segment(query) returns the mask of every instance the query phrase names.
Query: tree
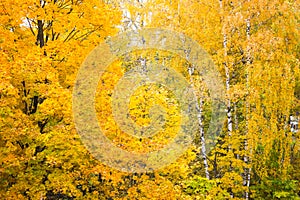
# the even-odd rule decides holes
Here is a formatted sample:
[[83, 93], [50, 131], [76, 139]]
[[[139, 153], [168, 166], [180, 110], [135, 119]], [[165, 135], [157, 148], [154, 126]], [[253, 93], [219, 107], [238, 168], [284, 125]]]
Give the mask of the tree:
[[76, 72], [87, 53], [107, 36], [116, 33], [115, 25], [119, 23], [120, 19], [119, 11], [100, 1], [62, 1], [58, 0], [50, 1], [17, 1], [3, 0], [0, 5], [1, 9], [1, 61], [2, 68], [1, 75], [4, 81], [1, 85], [1, 92], [0, 96], [1, 102], [1, 183], [0, 196], [4, 199], [49, 199], [81, 197], [85, 195], [97, 197], [103, 193], [109, 195], [113, 189], [108, 189], [113, 184], [107, 181], [114, 178], [105, 176], [105, 171], [109, 171], [106, 167], [93, 160], [80, 141], [72, 121], [71, 103], [72, 87]]

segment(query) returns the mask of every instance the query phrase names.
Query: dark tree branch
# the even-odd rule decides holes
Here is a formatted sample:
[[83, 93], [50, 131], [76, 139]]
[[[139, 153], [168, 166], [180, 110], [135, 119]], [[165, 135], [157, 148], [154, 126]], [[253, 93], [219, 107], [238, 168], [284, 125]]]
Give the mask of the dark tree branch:
[[28, 23], [31, 31], [34, 36], [35, 36], [35, 34], [32, 27], [31, 23], [28, 17], [26, 17]]
[[[65, 39], [64, 42], [68, 41], [68, 39], [71, 35], [76, 29], [76, 28], [75, 26]], [[74, 37], [74, 36], [73, 35], [73, 37]]]
[[42, 21], [43, 20], [38, 20], [38, 31], [37, 40], [37, 44], [38, 46], [38, 43], [41, 48], [46, 44], [44, 44], [44, 40], [43, 25], [44, 25]]

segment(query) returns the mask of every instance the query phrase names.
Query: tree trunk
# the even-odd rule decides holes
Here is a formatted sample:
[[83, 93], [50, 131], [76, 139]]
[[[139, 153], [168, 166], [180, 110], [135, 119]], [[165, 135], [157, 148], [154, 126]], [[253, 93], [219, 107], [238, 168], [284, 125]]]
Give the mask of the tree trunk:
[[[246, 154], [249, 148], [248, 147], [247, 130], [248, 132], [248, 115], [250, 111], [249, 109], [250, 109], [248, 101], [246, 99], [246, 130], [244, 142], [244, 148], [245, 152], [244, 161], [246, 164], [249, 164], [249, 158]], [[246, 167], [244, 168], [243, 185], [247, 187], [246, 191], [245, 192], [245, 199], [248, 200], [249, 198], [249, 189], [251, 177], [250, 175], [251, 169], [251, 167]], [[249, 89], [249, 85], [248, 68], [251, 63], [251, 61], [250, 48], [248, 44], [247, 49], [247, 53], [246, 72], [246, 85], [248, 91]], [[246, 21], [246, 34], [248, 42], [249, 42], [250, 38], [250, 31], [251, 27], [250, 20], [249, 17]]]
[[[224, 58], [224, 64], [223, 62], [225, 72], [226, 82], [226, 91], [228, 95], [230, 88], [230, 71], [228, 65], [227, 61], [226, 63], [227, 53], [227, 36], [225, 28], [226, 28], [224, 24], [222, 32], [223, 36], [223, 40]], [[232, 114], [231, 101], [229, 97], [227, 100], [227, 129], [229, 138], [231, 138], [232, 134]], [[219, 0], [221, 12], [223, 12], [223, 5], [222, 0]], [[228, 152], [232, 151], [231, 145], [229, 142], [228, 147]], [[232, 191], [230, 188], [229, 194], [230, 192], [230, 197], [233, 198], [234, 196]], [[229, 170], [232, 171], [232, 167], [231, 165], [232, 161], [231, 160]], [[222, 16], [223, 20], [223, 24], [224, 22], [224, 16]], [[230, 142], [230, 139], [229, 140]]]
[[[199, 125], [199, 130], [201, 145], [201, 153], [203, 160], [205, 175], [207, 179], [210, 179], [210, 174], [209, 174], [207, 158], [206, 151], [206, 144], [204, 132], [203, 119], [203, 103], [204, 101], [202, 96], [199, 97], [195, 94], [197, 100], [196, 103], [197, 116]], [[194, 86], [194, 81], [192, 76], [194, 71], [194, 67], [192, 65], [189, 69], [190, 81], [193, 88]], [[198, 100], [199, 98], [199, 102], [198, 104]], [[188, 55], [187, 58], [188, 60]]]
[[42, 20], [38, 20], [38, 28], [37, 41], [37, 45], [38, 45], [42, 48], [44, 45], [44, 39], [43, 26], [43, 22]]

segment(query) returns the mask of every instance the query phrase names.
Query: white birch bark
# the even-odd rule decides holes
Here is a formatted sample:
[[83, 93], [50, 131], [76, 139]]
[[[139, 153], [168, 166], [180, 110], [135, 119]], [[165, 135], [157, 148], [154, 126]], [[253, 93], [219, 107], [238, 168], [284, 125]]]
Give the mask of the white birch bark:
[[[228, 134], [231, 138], [232, 134], [233, 127], [232, 122], [232, 113], [231, 102], [229, 98], [228, 97], [227, 104], [227, 120], [228, 126], [227, 124]], [[226, 89], [227, 93], [229, 92], [230, 88], [230, 74], [228, 66], [225, 60], [224, 62], [224, 67], [226, 79]], [[225, 26], [223, 26], [223, 43], [224, 53], [224, 57], [226, 60], [227, 54], [227, 37], [225, 29]], [[220, 0], [220, 7], [222, 11], [223, 9], [222, 0]], [[229, 149], [231, 148], [230, 146]]]
[[[227, 104], [227, 121], [228, 125], [227, 130], [228, 128], [228, 134], [230, 138], [232, 135], [233, 126], [232, 125], [232, 113], [231, 102], [229, 98], [228, 97]], [[226, 80], [226, 89], [227, 93], [229, 92], [230, 88], [230, 74], [229, 69], [227, 65], [226, 61], [224, 61], [224, 65]], [[227, 36], [224, 32], [223, 42], [224, 54], [224, 58], [228, 57], [227, 56]], [[229, 150], [231, 150], [231, 148], [229, 145]]]
[[[139, 0], [135, 1], [129, 0], [120, 0], [119, 3], [120, 8], [123, 13], [122, 23], [119, 27], [121, 31], [126, 31], [130, 30], [132, 31], [136, 31], [144, 27], [145, 25], [145, 20], [143, 20], [141, 14], [139, 13], [137, 13], [137, 15], [134, 19], [133, 17], [129, 10], [126, 7], [125, 3], [128, 3], [135, 6], [143, 6], [143, 4], [147, 1], [145, 0]], [[140, 63], [140, 69], [142, 73], [145, 73], [147, 69], [147, 65], [146, 63], [147, 59], [142, 57], [141, 56], [138, 60]], [[147, 18], [149, 16], [144, 16], [144, 18]], [[150, 18], [151, 17], [151, 13], [149, 13]]]
[[[201, 153], [203, 160], [205, 175], [207, 179], [210, 179], [210, 176], [208, 168], [208, 161], [206, 153], [206, 145], [204, 128], [203, 123], [203, 103], [204, 101], [203, 96], [197, 97], [197, 95], [196, 93], [195, 95], [197, 98], [196, 105], [197, 115], [199, 126], [199, 131], [201, 143]], [[191, 86], [194, 87], [194, 80], [192, 76], [194, 71], [194, 67], [192, 66], [191, 66], [188, 71], [189, 71]], [[198, 97], [199, 99], [199, 104], [198, 101]]]
[[[238, 115], [237, 110], [237, 106], [235, 101], [234, 106], [234, 118], [235, 130], [238, 130], [239, 126]], [[240, 160], [238, 159], [240, 159], [240, 155], [238, 154], [236, 154], [236, 159]]]
[[[224, 24], [222, 30], [223, 37], [223, 41], [224, 57], [225, 61], [224, 62], [224, 66], [226, 81], [226, 87], [227, 95], [230, 89], [230, 72], [228, 67], [228, 63], [226, 63], [227, 51], [227, 36], [225, 28], [226, 28]], [[229, 98], [227, 100], [227, 128], [229, 139], [232, 135], [232, 113], [231, 102]], [[221, 13], [222, 11], [223, 13], [223, 4], [222, 0], [219, 0]], [[231, 144], [229, 144], [228, 146], [228, 150], [230, 153], [231, 149]], [[231, 190], [230, 192], [230, 197], [233, 198], [234, 196]], [[224, 22], [224, 16], [222, 16], [223, 20], [223, 24]], [[232, 168], [230, 165], [230, 170], [231, 172]]]
[[[122, 32], [123, 31], [132, 30], [134, 31], [140, 29], [144, 26], [145, 26], [145, 20], [143, 20], [141, 15], [139, 12], [135, 18], [133, 18], [132, 14], [126, 7], [126, 3], [136, 6], [143, 6], [143, 4], [147, 1], [145, 0], [139, 0], [135, 1], [131, 0], [120, 0], [118, 3], [123, 14], [122, 15], [122, 24], [117, 28], [120, 28]], [[144, 16], [145, 18], [148, 16]]]
[[[244, 148], [245, 152], [244, 161], [246, 164], [249, 164], [250, 160], [246, 153], [249, 150], [248, 145], [248, 141], [247, 137], [248, 133], [247, 134], [248, 128], [248, 120], [249, 120], [248, 116], [250, 111], [249, 103], [246, 99], [246, 131], [244, 143]], [[251, 167], [247, 168], [247, 167], [244, 168], [243, 185], [247, 187], [247, 189], [245, 192], [245, 199], [248, 200], [249, 198], [249, 192], [248, 192], [250, 184], [251, 178], [250, 174], [251, 172]], [[249, 79], [248, 72], [249, 74], [248, 68], [251, 63], [251, 59], [250, 48], [248, 44], [247, 48], [246, 70], [246, 86], [248, 91], [249, 89]], [[248, 43], [249, 43], [250, 39], [250, 31], [251, 27], [250, 18], [247, 18], [246, 21], [246, 34]]]
[[[199, 130], [201, 145], [201, 153], [203, 161], [204, 168], [205, 174], [205, 176], [209, 181], [210, 177], [208, 162], [206, 151], [206, 144], [204, 127], [203, 120], [203, 106], [204, 101], [203, 96], [198, 97], [197, 94], [194, 94], [197, 100], [196, 103], [197, 117], [199, 126]], [[195, 69], [194, 70], [194, 66], [191, 66], [188, 70], [190, 78], [191, 86], [194, 87], [194, 80], [192, 76]], [[178, 17], [180, 14], [180, 4], [181, 0], [178, 3], [177, 11]], [[186, 52], [186, 59], [189, 59], [189, 54], [190, 53]], [[199, 102], [198, 104], [198, 100], [199, 98]]]
[[298, 128], [299, 124], [298, 125], [299, 121], [299, 117], [295, 116], [292, 116], [291, 114], [290, 118], [289, 122], [290, 120], [290, 130], [292, 133], [296, 133], [298, 132]]

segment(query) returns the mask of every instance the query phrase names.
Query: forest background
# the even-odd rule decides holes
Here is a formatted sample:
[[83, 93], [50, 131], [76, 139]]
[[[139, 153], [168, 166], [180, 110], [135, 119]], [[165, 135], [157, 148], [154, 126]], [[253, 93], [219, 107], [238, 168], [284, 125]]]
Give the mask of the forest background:
[[[0, 199], [230, 199], [300, 199], [300, 133], [297, 128], [300, 108], [300, 74], [299, 70], [300, 44], [300, 2], [296, 0], [247, 0], [241, 1], [231, 0], [149, 0], [145, 1], [107, 0], [1, 0], [0, 5], [0, 78]], [[201, 117], [199, 124], [199, 132], [193, 144], [177, 161], [162, 169], [144, 173], [126, 173], [111, 168], [94, 159], [82, 143], [74, 125], [72, 109], [72, 93], [77, 73], [82, 63], [91, 50], [106, 39], [121, 32], [141, 29], [146, 27], [163, 28], [183, 33], [199, 43], [209, 54], [215, 65], [222, 75], [226, 92], [227, 117], [222, 131], [216, 141], [209, 141], [206, 134], [211, 114], [210, 109], [209, 93], [203, 85], [200, 73], [196, 71], [191, 72], [191, 65], [184, 59], [166, 52], [158, 52], [154, 50], [133, 52], [111, 64], [103, 75], [96, 94], [96, 108], [100, 126], [105, 130], [105, 134], [119, 147], [129, 151], [145, 152], [161, 148], [169, 141], [165, 138], [174, 137], [174, 129], [168, 128], [160, 136], [144, 141], [130, 138], [119, 130], [112, 118], [110, 103], [114, 86], [127, 70], [134, 66], [142, 65], [141, 58], [148, 61], [155, 60], [182, 73], [190, 83], [201, 90], [198, 101]], [[172, 96], [172, 92], [156, 85], [150, 85], [138, 89], [132, 98], [131, 105], [131, 114], [136, 123], [143, 126], [149, 124], [149, 108], [145, 102], [162, 102], [166, 107], [166, 112], [172, 115], [167, 125], [171, 127], [176, 126], [178, 114], [176, 101], [169, 100]], [[210, 142], [216, 142], [212, 151], [203, 152], [203, 147]]]

